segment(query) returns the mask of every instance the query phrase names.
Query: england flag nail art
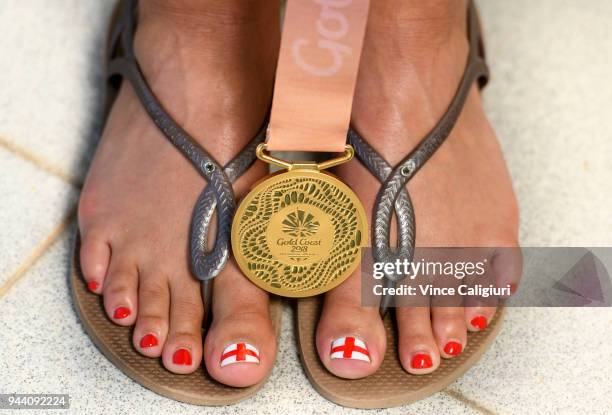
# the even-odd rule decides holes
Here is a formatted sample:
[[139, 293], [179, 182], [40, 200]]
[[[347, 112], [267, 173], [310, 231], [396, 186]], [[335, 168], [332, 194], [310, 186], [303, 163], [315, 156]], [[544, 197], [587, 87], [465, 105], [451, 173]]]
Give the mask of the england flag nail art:
[[368, 349], [365, 343], [361, 340], [355, 337], [342, 337], [335, 340], [332, 344], [330, 359], [346, 359], [359, 360], [367, 362], [371, 362]]
[[240, 342], [238, 343], [232, 343], [225, 348], [221, 356], [220, 365], [222, 367], [236, 363], [254, 363], [259, 364], [260, 362], [258, 349], [249, 343]]

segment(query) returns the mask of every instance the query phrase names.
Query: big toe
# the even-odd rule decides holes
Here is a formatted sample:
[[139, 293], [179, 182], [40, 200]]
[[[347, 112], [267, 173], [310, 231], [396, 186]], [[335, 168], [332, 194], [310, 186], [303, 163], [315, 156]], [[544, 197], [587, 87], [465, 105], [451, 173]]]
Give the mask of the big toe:
[[357, 272], [339, 286], [327, 293], [316, 335], [316, 343], [320, 360], [329, 371], [337, 376], [350, 379], [363, 378], [375, 372], [379, 367], [384, 356], [386, 345], [385, 330], [377, 307], [362, 307], [360, 293], [360, 279]]
[[276, 355], [276, 335], [270, 319], [268, 295], [240, 274], [235, 263], [231, 261], [224, 272], [215, 279], [213, 295], [213, 320], [205, 341], [205, 362], [209, 374], [218, 381], [229, 386], [244, 387], [256, 384], [263, 380], [271, 371]]

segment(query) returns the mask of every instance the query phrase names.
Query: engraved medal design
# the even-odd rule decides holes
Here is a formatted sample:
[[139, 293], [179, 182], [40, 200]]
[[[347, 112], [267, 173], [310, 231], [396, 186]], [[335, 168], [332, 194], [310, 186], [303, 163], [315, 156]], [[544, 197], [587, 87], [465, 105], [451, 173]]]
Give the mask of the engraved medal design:
[[302, 297], [316, 295], [332, 289], [346, 279], [359, 265], [361, 258], [361, 248], [367, 241], [367, 223], [364, 209], [357, 197], [349, 187], [333, 176], [320, 170], [316, 163], [292, 165], [289, 171], [274, 175], [257, 184], [241, 203], [236, 212], [232, 229], [232, 246], [235, 258], [244, 274], [258, 286], [274, 294], [291, 297]]

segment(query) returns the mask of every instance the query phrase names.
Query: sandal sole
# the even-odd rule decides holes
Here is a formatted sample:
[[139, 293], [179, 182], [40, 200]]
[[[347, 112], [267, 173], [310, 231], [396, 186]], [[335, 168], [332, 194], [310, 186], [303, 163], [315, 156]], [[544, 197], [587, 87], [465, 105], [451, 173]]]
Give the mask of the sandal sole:
[[359, 379], [342, 379], [330, 373], [322, 364], [317, 353], [315, 340], [316, 328], [322, 307], [322, 296], [299, 300], [297, 306], [297, 333], [299, 353], [306, 375], [317, 392], [327, 399], [342, 406], [367, 409], [372, 408], [388, 408], [408, 404], [425, 398], [443, 389], [461, 376], [478, 361], [496, 336], [502, 325], [501, 323], [504, 312], [503, 306], [499, 308], [486, 330], [478, 332], [469, 332], [467, 345], [461, 354], [451, 359], [442, 359], [439, 368], [431, 374], [415, 375], [407, 373], [401, 365], [397, 351], [397, 330], [394, 319], [387, 315], [384, 320], [387, 337], [387, 347], [383, 361], [377, 372], [365, 378]]

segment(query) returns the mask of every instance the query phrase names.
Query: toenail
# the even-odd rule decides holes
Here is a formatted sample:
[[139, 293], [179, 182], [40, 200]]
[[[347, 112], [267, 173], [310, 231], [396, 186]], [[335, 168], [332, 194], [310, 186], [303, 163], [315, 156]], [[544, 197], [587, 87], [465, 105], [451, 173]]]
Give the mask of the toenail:
[[354, 337], [342, 337], [333, 341], [330, 354], [330, 359], [344, 359], [359, 360], [369, 362], [371, 362], [369, 352], [365, 343], [361, 339]]
[[220, 359], [220, 366], [222, 367], [236, 363], [253, 363], [260, 364], [259, 352], [258, 349], [249, 343], [240, 342], [238, 343], [230, 343], [224, 350]]
[[473, 327], [479, 329], [479, 330], [483, 330], [487, 328], [487, 321], [486, 317], [485, 317], [481, 315], [474, 317], [470, 322]]
[[114, 314], [114, 318], [117, 319], [122, 319], [126, 318], [131, 315], [131, 311], [129, 308], [125, 307], [119, 307], [115, 309]]
[[176, 350], [173, 356], [173, 363], [177, 365], [191, 365], [192, 363], [192, 359], [191, 354], [189, 350], [184, 348], [181, 348]]
[[87, 286], [90, 291], [95, 292], [99, 287], [99, 283], [95, 281], [89, 281], [87, 285]]
[[462, 344], [455, 341], [448, 341], [444, 347], [444, 351], [446, 354], [451, 356], [455, 356], [459, 355], [462, 351]]
[[511, 283], [509, 284], [510, 292], [512, 295], [516, 293], [518, 286], [517, 288], [517, 284], [513, 283]]
[[143, 348], [148, 348], [153, 347], [158, 345], [158, 340], [156, 336], [152, 334], [145, 334], [147, 335], [143, 336], [140, 342], [140, 347]]
[[411, 363], [411, 367], [415, 369], [425, 369], [430, 368], [434, 365], [433, 364], [430, 354], [418, 353], [412, 357]]

